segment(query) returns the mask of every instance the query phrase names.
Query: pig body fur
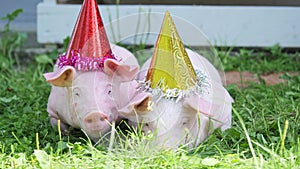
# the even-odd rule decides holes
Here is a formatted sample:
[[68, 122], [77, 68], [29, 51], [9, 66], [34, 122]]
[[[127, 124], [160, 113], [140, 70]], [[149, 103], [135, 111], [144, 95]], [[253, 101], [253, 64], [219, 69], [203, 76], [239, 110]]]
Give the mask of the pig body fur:
[[105, 61], [103, 71], [89, 71], [85, 72], [76, 70], [70, 66], [65, 66], [61, 68], [55, 67], [53, 72], [44, 74], [47, 81], [53, 85], [49, 96], [47, 109], [50, 119], [51, 126], [58, 126], [58, 120], [60, 120], [61, 131], [67, 130], [70, 126], [74, 128], [83, 129], [92, 140], [96, 141], [104, 134], [110, 131], [112, 121], [118, 122], [121, 119], [117, 110], [116, 100], [113, 96], [114, 92], [119, 93], [111, 89], [118, 89], [122, 83], [134, 80], [139, 68], [136, 58], [126, 49], [115, 45], [111, 45], [111, 48], [115, 56], [120, 62], [113, 59], [108, 59]]
[[[217, 70], [214, 67], [208, 60], [191, 50], [186, 49], [189, 57], [194, 68], [206, 73], [208, 79], [210, 83], [210, 87], [206, 90], [209, 90], [200, 95], [196, 94], [183, 98], [177, 102], [167, 98], [162, 98], [145, 91], [139, 92], [131, 99], [130, 103], [119, 110], [122, 115], [130, 120], [133, 124], [142, 126], [142, 131], [155, 133], [154, 141], [154, 145], [160, 148], [176, 148], [181, 145], [193, 147], [205, 140], [214, 129], [220, 128], [224, 131], [231, 126], [231, 112], [233, 100], [225, 88], [223, 87], [222, 82]], [[144, 80], [150, 64], [150, 59], [143, 66], [138, 77], [140, 80]]]

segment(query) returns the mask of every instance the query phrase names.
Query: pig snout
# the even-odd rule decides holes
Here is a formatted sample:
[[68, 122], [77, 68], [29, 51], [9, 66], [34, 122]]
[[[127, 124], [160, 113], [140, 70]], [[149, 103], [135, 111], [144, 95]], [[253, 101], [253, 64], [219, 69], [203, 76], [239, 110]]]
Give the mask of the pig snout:
[[92, 131], [98, 131], [103, 130], [110, 126], [110, 124], [111, 118], [103, 113], [97, 112], [92, 112], [85, 116], [84, 120], [84, 124], [86, 127], [88, 129]]

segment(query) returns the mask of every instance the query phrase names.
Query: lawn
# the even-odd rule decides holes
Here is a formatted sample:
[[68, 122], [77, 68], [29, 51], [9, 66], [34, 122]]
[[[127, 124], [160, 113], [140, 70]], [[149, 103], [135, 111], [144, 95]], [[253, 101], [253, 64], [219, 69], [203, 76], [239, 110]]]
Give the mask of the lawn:
[[159, 150], [153, 149], [147, 141], [153, 136], [144, 136], [138, 131], [132, 131], [125, 134], [117, 127], [115, 140], [105, 140], [95, 145], [81, 131], [74, 131], [69, 135], [62, 135], [58, 130], [51, 127], [46, 110], [47, 101], [50, 90], [50, 85], [46, 83], [42, 73], [52, 71], [53, 64], [58, 54], [57, 49], [52, 52], [33, 56], [29, 59], [18, 55], [14, 51], [22, 42], [23, 35], [18, 33], [5, 32], [10, 35], [1, 39], [0, 57], [1, 61], [0, 70], [0, 168], [142, 168], [298, 168], [300, 164], [300, 129], [300, 75], [293, 76], [287, 72], [300, 72], [300, 53], [284, 51], [280, 46], [276, 45], [270, 48], [257, 49], [231, 48], [217, 48], [213, 50], [219, 56], [225, 71], [248, 71], [258, 76], [275, 72], [284, 72], [283, 78], [286, 83], [267, 86], [261, 78], [259, 83], [249, 83], [246, 88], [240, 88], [233, 84], [225, 86], [235, 101], [233, 105], [233, 122], [232, 127], [224, 132], [217, 130], [204, 142], [194, 149], [187, 149], [181, 146], [177, 151]]
[[[179, 148], [178, 151], [156, 150], [146, 143], [152, 136], [144, 136], [138, 132], [132, 132], [123, 137], [123, 139], [117, 139], [110, 147], [107, 141], [96, 145], [88, 140], [86, 136], [80, 132], [63, 137], [58, 131], [50, 126], [46, 110], [47, 99], [50, 91], [50, 85], [45, 82], [41, 73], [51, 71], [57, 52], [54, 52], [35, 56], [33, 60], [20, 67], [16, 66], [15, 58], [10, 60], [14, 65], [14, 69], [8, 64], [1, 67], [0, 84], [0, 161], [0, 168], [103, 168], [107, 167], [120, 168], [233, 168], [276, 168], [280, 167], [287, 168], [296, 168], [300, 165], [299, 134], [300, 122], [299, 118], [300, 102], [300, 76], [292, 76], [286, 73], [282, 77], [287, 83], [267, 86], [263, 83], [250, 83], [247, 88], [239, 88], [232, 83], [226, 87], [234, 99], [233, 123], [232, 128], [224, 132], [217, 130], [203, 143], [194, 149]], [[252, 50], [248, 49], [238, 49], [234, 51], [230, 49], [216, 49], [226, 70], [248, 71], [258, 74], [274, 72], [300, 71], [300, 54], [296, 52], [291, 53], [283, 52], [279, 46], [275, 46], [269, 49]], [[117, 130], [117, 137], [123, 134]]]

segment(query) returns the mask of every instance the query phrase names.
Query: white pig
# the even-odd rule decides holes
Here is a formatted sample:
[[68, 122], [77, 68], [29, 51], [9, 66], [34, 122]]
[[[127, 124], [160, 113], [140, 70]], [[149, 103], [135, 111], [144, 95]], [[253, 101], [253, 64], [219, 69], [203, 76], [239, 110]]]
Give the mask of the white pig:
[[74, 128], [83, 129], [86, 133], [93, 141], [97, 141], [104, 134], [110, 131], [111, 126], [111, 122], [120, 120], [119, 114], [116, 107], [117, 107], [116, 102], [114, 97], [112, 97], [114, 92], [118, 93], [118, 91], [111, 89], [115, 86], [120, 86], [121, 83], [134, 80], [139, 69], [139, 66], [137, 61], [133, 54], [124, 48], [115, 45], [111, 45], [111, 49], [115, 56], [120, 62], [113, 59], [105, 59], [103, 71], [87, 71], [87, 72], [75, 70], [73, 66], [65, 66], [59, 69], [56, 67], [53, 72], [44, 74], [44, 76], [48, 82], [52, 84], [52, 87], [48, 102], [47, 110], [50, 118], [50, 122], [52, 126], [57, 126], [59, 118], [62, 131], [67, 130], [70, 125]]
[[[143, 132], [154, 132], [154, 145], [160, 148], [176, 148], [181, 145], [192, 147], [196, 146], [207, 138], [212, 131], [217, 128], [221, 128], [223, 131], [231, 126], [231, 108], [233, 100], [227, 91], [223, 86], [218, 72], [209, 61], [192, 50], [186, 49], [194, 69], [205, 73], [210, 84], [206, 91], [201, 94], [192, 94], [181, 99], [177, 102], [168, 98], [162, 98], [158, 95], [154, 95], [150, 92], [144, 91], [137, 91], [133, 95], [131, 91], [131, 101], [125, 106], [119, 108], [120, 114], [134, 123], [141, 125]], [[150, 64], [150, 59], [143, 66], [138, 77], [140, 80], [144, 80]], [[134, 90], [134, 88], [138, 88], [138, 84], [134, 85], [128, 85], [128, 91]]]

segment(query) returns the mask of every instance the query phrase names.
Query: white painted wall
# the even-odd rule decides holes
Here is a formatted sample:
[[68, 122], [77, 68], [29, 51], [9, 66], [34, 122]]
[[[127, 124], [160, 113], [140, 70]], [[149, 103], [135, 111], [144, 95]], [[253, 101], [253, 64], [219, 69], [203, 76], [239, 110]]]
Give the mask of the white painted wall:
[[[300, 7], [279, 7], [235, 6], [221, 6], [167, 5], [122, 5], [118, 6], [112, 5], [99, 5], [100, 11], [105, 25], [111, 41], [118, 41], [122, 40], [129, 43], [137, 43], [131, 36], [137, 32], [152, 32], [150, 38], [145, 43], [153, 44], [156, 39], [156, 35], [159, 31], [165, 10], [169, 10], [184, 42], [190, 45], [199, 45], [207, 43], [205, 40], [205, 34], [212, 44], [220, 46], [235, 46], [262, 47], [271, 46], [277, 43], [284, 47], [300, 47]], [[81, 6], [79, 5], [66, 5], [56, 4], [54, 0], [45, 0], [37, 5], [37, 34], [38, 42], [43, 43], [61, 43], [65, 37], [71, 34], [73, 28]], [[149, 15], [144, 13], [151, 10], [150, 21], [148, 20]], [[117, 22], [117, 14], [119, 12], [119, 21]], [[115, 38], [113, 38], [112, 30], [114, 30]], [[114, 29], [109, 26], [112, 20], [112, 24]]]
[[[42, 2], [42, 0], [25, 0], [27, 1], [19, 0], [0, 0], [0, 18], [1, 18], [14, 11], [17, 9], [23, 9], [23, 13], [19, 14], [19, 15], [11, 24], [11, 28], [12, 30], [30, 32], [35, 32], [37, 27], [36, 23], [37, 18], [35, 17], [37, 16], [36, 11], [36, 7], [39, 2]], [[0, 19], [0, 30], [4, 28], [3, 27], [7, 22], [8, 21], [4, 20]]]

